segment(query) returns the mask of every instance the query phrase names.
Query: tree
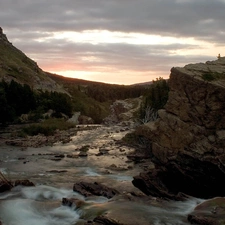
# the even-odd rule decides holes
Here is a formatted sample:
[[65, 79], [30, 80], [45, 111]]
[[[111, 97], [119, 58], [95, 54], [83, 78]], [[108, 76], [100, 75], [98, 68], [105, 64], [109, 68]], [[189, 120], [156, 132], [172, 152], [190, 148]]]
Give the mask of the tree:
[[168, 99], [168, 95], [169, 89], [167, 82], [167, 81], [160, 77], [161, 78], [157, 78], [150, 86], [144, 96], [144, 99], [140, 109], [140, 120], [144, 123], [154, 120], [157, 118], [157, 111], [162, 108], [163, 108], [166, 103]]

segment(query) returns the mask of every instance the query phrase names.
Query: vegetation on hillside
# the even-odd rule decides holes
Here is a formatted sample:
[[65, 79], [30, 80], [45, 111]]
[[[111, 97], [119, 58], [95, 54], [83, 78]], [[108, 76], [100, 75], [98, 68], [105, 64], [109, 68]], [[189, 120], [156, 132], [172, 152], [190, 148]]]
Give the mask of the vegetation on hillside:
[[160, 78], [152, 82], [152, 84], [145, 86], [135, 86], [115, 85], [65, 78], [57, 78], [61, 79], [61, 83], [71, 96], [63, 93], [42, 91], [34, 91], [26, 84], [23, 85], [18, 83], [13, 80], [9, 83], [4, 81], [0, 82], [0, 104], [1, 108], [0, 115], [0, 124], [4, 124], [17, 121], [21, 114], [29, 114], [29, 120], [36, 121], [44, 116], [42, 115], [50, 109], [54, 111], [53, 117], [60, 118], [64, 113], [68, 118], [72, 116], [73, 112], [81, 112], [81, 114], [91, 117], [96, 123], [101, 123], [104, 118], [109, 114], [109, 107], [115, 100], [120, 99], [135, 98], [142, 95], [144, 100], [141, 106], [139, 117], [143, 122], [149, 121], [153, 115], [156, 115], [157, 110], [164, 106], [168, 97], [168, 86], [166, 80]]
[[72, 114], [72, 103], [69, 96], [65, 94], [61, 93], [53, 92], [35, 92], [26, 84], [22, 85], [12, 80], [9, 84], [3, 80], [0, 84], [0, 104], [1, 108], [0, 113], [0, 124], [5, 124], [9, 122], [15, 122], [21, 114], [25, 114], [30, 113], [31, 119], [34, 121], [41, 118], [41, 115], [51, 108], [55, 113], [55, 117], [60, 117], [62, 113], [70, 117]]
[[110, 111], [110, 106], [114, 101], [119, 99], [134, 98], [141, 96], [145, 93], [145, 86], [139, 85], [123, 85], [109, 84], [100, 82], [96, 82], [79, 79], [63, 77], [55, 74], [48, 73], [49, 76], [58, 83], [62, 85], [65, 89], [71, 96], [72, 101], [74, 110], [81, 112], [81, 114], [91, 117], [96, 123], [101, 123], [104, 118], [109, 115]]
[[28, 57], [21, 51], [12, 45], [7, 39], [3, 40], [0, 37], [0, 53], [1, 51], [0, 58], [0, 78], [9, 77], [15, 79], [21, 83], [25, 83], [32, 87], [34, 82], [34, 77], [37, 76], [40, 81], [47, 80], [49, 80], [49, 78], [44, 71], [43, 71], [38, 67], [37, 63]]
[[22, 131], [23, 132], [26, 134], [33, 136], [34, 135], [43, 134], [46, 136], [52, 135], [54, 134], [56, 130], [67, 130], [74, 127], [76, 125], [74, 124], [66, 121], [62, 118], [52, 118], [45, 120], [40, 123], [32, 124], [28, 126], [23, 128]]
[[[139, 97], [144, 95], [144, 100], [140, 114], [140, 118], [144, 119], [149, 108], [154, 111], [161, 107], [165, 104], [166, 98], [165, 93], [166, 87], [163, 87], [164, 82], [162, 78], [150, 85], [123, 85], [109, 84], [64, 77], [42, 71], [34, 61], [28, 57], [21, 51], [12, 45], [4, 34], [1, 34], [0, 41], [0, 125], [9, 123], [18, 122], [18, 118], [23, 114], [29, 114], [29, 121], [37, 121], [51, 108], [54, 112], [53, 117], [59, 118], [63, 115], [70, 117], [74, 112], [78, 112], [93, 119], [95, 123], [101, 123], [105, 117], [109, 116], [110, 110], [110, 105], [116, 100]], [[46, 81], [53, 85], [58, 84], [60, 88], [64, 89], [70, 95], [57, 92], [46, 91], [37, 89], [41, 87]], [[46, 89], [49, 86], [43, 85]], [[159, 86], [158, 81], [162, 83]]]

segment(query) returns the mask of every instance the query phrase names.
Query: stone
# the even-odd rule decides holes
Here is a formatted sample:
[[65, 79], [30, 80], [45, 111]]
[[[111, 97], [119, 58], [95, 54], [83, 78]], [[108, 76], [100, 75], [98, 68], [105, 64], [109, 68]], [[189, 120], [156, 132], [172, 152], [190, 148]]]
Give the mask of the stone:
[[66, 198], [63, 198], [62, 201], [62, 205], [70, 207], [75, 207], [77, 209], [84, 205], [85, 203], [84, 201], [76, 198], [68, 198], [70, 199]]
[[102, 216], [97, 216], [93, 221], [97, 223], [97, 224], [108, 225], [125, 225], [124, 223], [120, 223], [120, 222], [112, 218], [106, 217], [108, 216], [100, 215]]
[[[224, 148], [225, 144], [225, 63], [225, 57], [220, 57], [219, 59], [211, 62], [191, 64], [182, 68], [178, 67], [172, 68], [169, 80], [169, 98], [164, 108], [158, 111], [159, 118], [156, 121], [150, 122], [138, 127], [135, 131], [136, 136], [141, 136], [149, 140], [150, 144], [148, 149], [151, 160], [155, 165], [155, 169], [147, 171], [134, 177], [133, 184], [142, 190], [146, 195], [164, 196], [168, 198], [176, 199], [177, 194], [180, 192], [198, 197], [211, 198], [220, 195], [225, 196], [225, 185], [220, 181], [225, 179], [225, 163], [224, 156], [225, 152]], [[206, 80], [205, 77], [209, 72], [211, 76], [215, 75], [221, 79]]]
[[3, 181], [0, 181], [0, 193], [11, 190], [12, 186], [12, 184], [11, 183], [7, 183]]
[[196, 206], [194, 210], [188, 215], [188, 221], [194, 224], [214, 225], [221, 225], [225, 223], [225, 198], [223, 197], [218, 197], [207, 200], [206, 200]]
[[96, 182], [92, 183], [84, 182], [78, 182], [80, 183], [75, 183], [73, 187], [73, 191], [77, 192], [81, 194], [86, 197], [95, 195], [98, 196], [103, 196], [110, 199], [111, 198], [115, 196], [117, 194], [119, 194], [119, 192], [115, 189], [108, 187], [102, 184]]
[[215, 219], [210, 218], [206, 218], [202, 216], [198, 216], [188, 215], [188, 220], [191, 224], [206, 225], [219, 225]]
[[36, 185], [32, 182], [28, 180], [16, 180], [14, 184], [14, 186], [20, 186], [18, 185], [30, 187], [32, 186], [34, 186]]

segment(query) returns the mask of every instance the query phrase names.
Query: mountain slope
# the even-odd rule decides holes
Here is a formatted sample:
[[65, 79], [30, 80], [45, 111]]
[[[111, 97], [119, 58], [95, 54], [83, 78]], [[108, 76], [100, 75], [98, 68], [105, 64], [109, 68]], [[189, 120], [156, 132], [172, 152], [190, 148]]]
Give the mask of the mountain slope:
[[21, 51], [12, 45], [8, 40], [1, 27], [0, 28], [0, 80], [4, 79], [7, 82], [14, 80], [19, 83], [23, 84], [27, 84], [33, 89], [39, 89], [44, 90], [61, 92], [65, 92], [63, 88], [53, 80], [42, 70], [38, 67], [37, 63], [29, 58]]

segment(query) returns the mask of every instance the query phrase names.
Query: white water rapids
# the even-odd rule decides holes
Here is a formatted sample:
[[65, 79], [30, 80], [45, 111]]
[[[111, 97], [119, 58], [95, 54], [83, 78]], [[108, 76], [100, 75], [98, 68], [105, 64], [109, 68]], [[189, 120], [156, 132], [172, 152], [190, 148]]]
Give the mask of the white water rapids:
[[[23, 187], [19, 186], [14, 188], [9, 192], [0, 193], [0, 221], [5, 225], [79, 225], [83, 224], [89, 220], [93, 220], [97, 215], [106, 214], [111, 218], [115, 218], [125, 224], [134, 225], [188, 225], [187, 216], [194, 208], [199, 203], [204, 200], [192, 198], [182, 202], [173, 202], [175, 201], [161, 202], [156, 200], [148, 201], [140, 199], [133, 201], [128, 198], [126, 193], [133, 192], [140, 193], [131, 183], [133, 176], [138, 174], [143, 169], [127, 160], [126, 154], [134, 150], [131, 148], [118, 146], [114, 141], [119, 139], [126, 133], [122, 132], [118, 132], [118, 128], [102, 127], [94, 130], [82, 131], [72, 138], [71, 142], [67, 144], [58, 143], [51, 147], [33, 148], [23, 149], [6, 146], [2, 147], [0, 153], [0, 170], [9, 178], [13, 180], [20, 179], [28, 179], [35, 183], [36, 187]], [[111, 187], [118, 189], [122, 194], [111, 199], [107, 199], [103, 197], [85, 197], [73, 191], [73, 184], [82, 180], [92, 182], [97, 181]], [[62, 206], [62, 198], [74, 198], [79, 199], [85, 204], [81, 208]], [[87, 144], [91, 146], [88, 151], [88, 157], [79, 157], [76, 149]], [[106, 153], [100, 156], [96, 155], [100, 149], [104, 148]], [[65, 155], [59, 160], [56, 158], [57, 154]]]

